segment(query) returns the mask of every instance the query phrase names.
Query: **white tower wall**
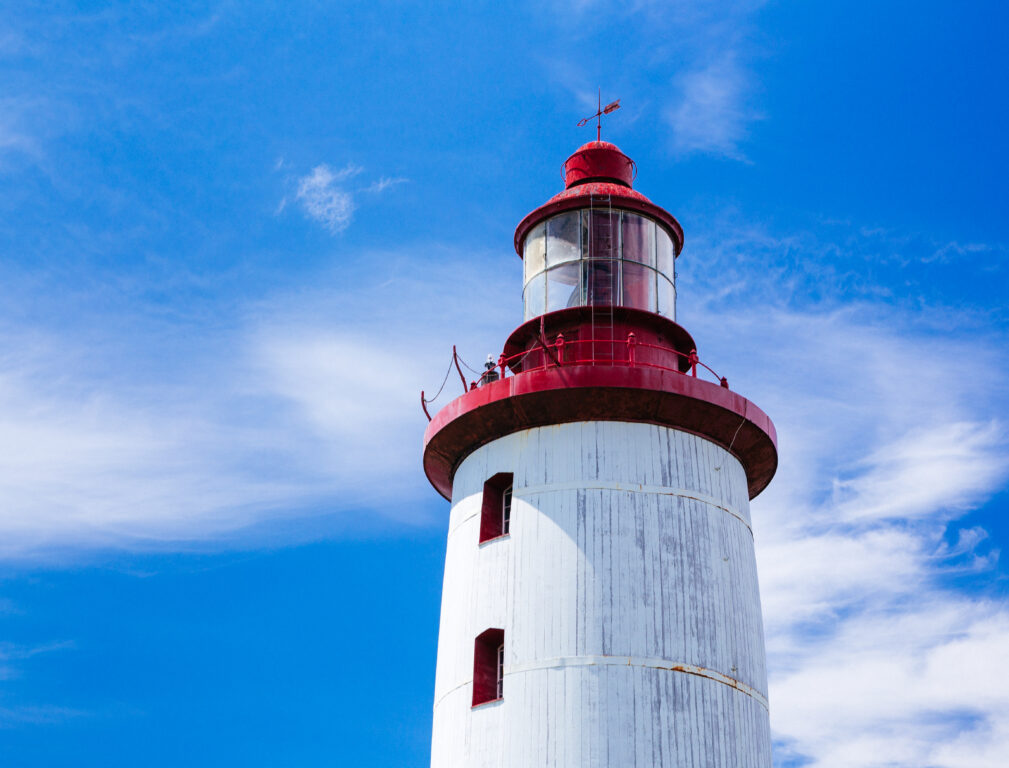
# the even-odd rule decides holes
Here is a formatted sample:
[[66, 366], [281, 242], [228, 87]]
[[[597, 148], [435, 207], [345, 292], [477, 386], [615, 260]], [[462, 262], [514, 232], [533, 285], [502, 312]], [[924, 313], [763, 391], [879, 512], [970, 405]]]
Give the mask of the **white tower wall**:
[[[438, 652], [432, 750], [432, 768], [660, 768], [671, 766], [770, 768], [771, 760], [764, 645], [746, 479], [742, 466], [730, 453], [704, 438], [666, 427], [625, 422], [582, 422], [518, 431], [482, 447], [463, 460], [454, 477]], [[505, 629], [504, 699], [471, 708], [474, 639], [487, 628]], [[479, 544], [483, 483], [498, 472], [514, 473], [510, 536]]]

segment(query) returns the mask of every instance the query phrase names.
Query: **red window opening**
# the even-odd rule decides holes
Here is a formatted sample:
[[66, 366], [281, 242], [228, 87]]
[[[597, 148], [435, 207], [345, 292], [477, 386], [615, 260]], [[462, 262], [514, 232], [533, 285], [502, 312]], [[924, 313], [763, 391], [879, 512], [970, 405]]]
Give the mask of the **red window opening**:
[[498, 473], [485, 482], [483, 496], [479, 542], [481, 543], [510, 533], [513, 473]]
[[474, 649], [474, 664], [472, 705], [476, 706], [503, 698], [504, 631], [498, 628], [485, 629], [476, 639]]

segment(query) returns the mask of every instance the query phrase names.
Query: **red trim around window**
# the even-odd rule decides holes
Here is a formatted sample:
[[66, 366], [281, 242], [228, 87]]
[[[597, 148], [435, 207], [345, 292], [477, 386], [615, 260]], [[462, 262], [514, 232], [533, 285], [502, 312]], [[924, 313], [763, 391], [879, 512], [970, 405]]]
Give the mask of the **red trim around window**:
[[513, 474], [501, 472], [495, 475], [484, 483], [479, 542], [482, 543], [505, 535], [503, 509], [505, 491], [511, 488], [513, 481]]
[[478, 706], [502, 698], [503, 689], [501, 677], [502, 670], [499, 664], [499, 649], [504, 645], [504, 630], [499, 628], [491, 628], [486, 630], [475, 639], [474, 650], [474, 662], [472, 706]]

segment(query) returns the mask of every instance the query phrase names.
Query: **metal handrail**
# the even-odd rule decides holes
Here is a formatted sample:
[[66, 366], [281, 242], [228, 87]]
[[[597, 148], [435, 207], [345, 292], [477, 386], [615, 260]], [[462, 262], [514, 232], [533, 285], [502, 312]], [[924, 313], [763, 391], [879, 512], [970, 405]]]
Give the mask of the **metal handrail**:
[[[625, 339], [587, 339], [565, 340], [563, 334], [558, 334], [552, 344], [541, 338], [540, 345], [510, 356], [500, 355], [494, 368], [488, 369], [478, 381], [471, 381], [467, 390], [466, 382], [458, 365], [458, 355], [454, 346], [452, 359], [463, 383], [464, 391], [474, 390], [483, 384], [513, 376], [517, 374], [570, 365], [601, 365], [652, 368], [698, 377], [698, 368], [704, 369], [712, 375], [721, 387], [729, 389], [727, 380], [698, 358], [695, 349], [686, 354], [668, 346], [637, 341], [635, 334], [631, 331]], [[664, 365], [650, 357], [672, 357], [674, 365]], [[426, 400], [422, 390], [421, 402], [425, 415], [432, 420], [426, 405], [434, 400]], [[608, 346], [610, 356], [597, 356], [599, 346]], [[538, 364], [526, 367], [525, 362], [535, 355], [539, 355]], [[577, 350], [591, 344], [589, 356], [580, 355]], [[680, 360], [686, 360], [689, 364], [689, 371], [680, 371]], [[642, 350], [659, 350], [659, 355], [642, 354]], [[617, 350], [626, 350], [626, 356], [618, 356]]]

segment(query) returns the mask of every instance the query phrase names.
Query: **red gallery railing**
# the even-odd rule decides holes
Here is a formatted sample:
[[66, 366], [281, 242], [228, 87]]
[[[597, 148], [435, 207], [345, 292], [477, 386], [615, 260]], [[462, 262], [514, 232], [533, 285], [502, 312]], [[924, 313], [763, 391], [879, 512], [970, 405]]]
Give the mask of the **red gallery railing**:
[[[426, 406], [435, 401], [443, 390], [453, 366], [457, 369], [465, 393], [485, 384], [512, 376], [553, 367], [572, 365], [598, 365], [653, 368], [698, 377], [698, 369], [708, 372], [720, 386], [728, 389], [728, 381], [699, 360], [694, 350], [686, 354], [667, 346], [638, 342], [633, 331], [624, 339], [581, 339], [567, 340], [560, 333], [551, 344], [542, 339], [539, 345], [520, 353], [509, 356], [500, 355], [495, 365], [481, 373], [464, 363], [453, 346], [452, 357], [445, 379], [435, 396], [429, 399], [421, 391], [421, 404], [428, 421], [432, 418]], [[479, 377], [468, 384], [460, 363]], [[686, 371], [681, 370], [684, 360], [689, 367]]]

